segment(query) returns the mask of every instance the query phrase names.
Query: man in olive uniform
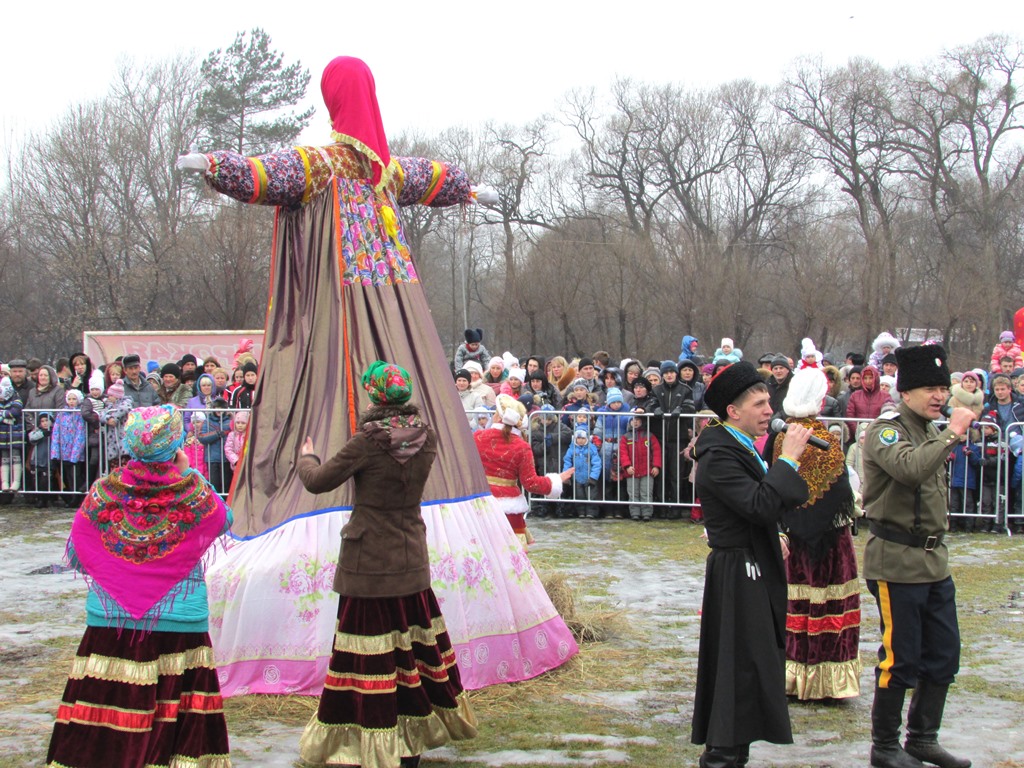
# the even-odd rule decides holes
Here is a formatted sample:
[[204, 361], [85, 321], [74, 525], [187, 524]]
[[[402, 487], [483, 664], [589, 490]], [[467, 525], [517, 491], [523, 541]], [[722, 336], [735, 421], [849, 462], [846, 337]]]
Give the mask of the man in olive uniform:
[[[896, 412], [884, 414], [867, 427], [863, 450], [863, 501], [871, 532], [865, 548], [864, 575], [879, 607], [883, 643], [879, 650], [872, 718], [871, 765], [880, 768], [920, 768], [922, 761], [946, 768], [969, 768], [971, 761], [953, 756], [937, 743], [947, 691], [959, 668], [960, 641], [953, 583], [945, 541], [947, 505], [944, 465], [951, 449], [967, 431], [974, 416], [968, 408], [954, 408], [947, 427], [940, 431], [934, 424], [947, 400], [950, 380], [944, 349], [938, 344], [896, 349], [900, 373], [896, 383], [901, 401]], [[899, 737], [905, 693], [912, 687], [914, 691], [907, 716], [906, 748], [900, 748]]]

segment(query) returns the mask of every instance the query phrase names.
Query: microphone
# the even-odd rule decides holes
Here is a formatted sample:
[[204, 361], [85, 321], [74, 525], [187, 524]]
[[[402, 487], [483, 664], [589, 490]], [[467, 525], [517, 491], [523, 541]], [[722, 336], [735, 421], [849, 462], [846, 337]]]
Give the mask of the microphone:
[[[951, 417], [953, 408], [950, 405], [946, 404], [939, 410], [947, 420]], [[980, 421], [973, 420], [970, 424], [970, 428], [975, 429], [980, 429], [985, 426], [994, 426], [994, 424], [986, 424]], [[996, 420], [994, 417], [993, 422]]]
[[[783, 433], [787, 432], [790, 425], [780, 418], [777, 418], [771, 421], [771, 428], [774, 432]], [[822, 450], [826, 450], [830, 448], [830, 443], [823, 439], [812, 435], [808, 440], [808, 444]]]

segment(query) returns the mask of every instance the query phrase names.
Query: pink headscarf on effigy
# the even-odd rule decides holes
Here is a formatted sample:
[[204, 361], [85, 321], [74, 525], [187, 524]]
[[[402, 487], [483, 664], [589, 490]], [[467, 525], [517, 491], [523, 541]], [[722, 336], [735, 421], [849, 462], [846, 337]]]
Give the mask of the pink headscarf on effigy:
[[379, 188], [387, 179], [391, 157], [378, 106], [373, 75], [365, 62], [355, 57], [339, 56], [332, 60], [324, 70], [321, 81], [322, 94], [330, 115], [335, 140], [349, 145], [366, 155], [375, 165], [372, 180], [375, 188]]

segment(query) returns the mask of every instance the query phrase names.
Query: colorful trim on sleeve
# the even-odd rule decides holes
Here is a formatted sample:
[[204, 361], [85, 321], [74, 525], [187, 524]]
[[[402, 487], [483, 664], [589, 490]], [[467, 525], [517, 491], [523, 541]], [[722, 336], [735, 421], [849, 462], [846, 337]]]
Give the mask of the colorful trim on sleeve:
[[440, 191], [447, 175], [447, 168], [437, 161], [431, 161], [431, 180], [424, 195], [416, 202], [423, 205], [430, 205], [434, 200]]
[[259, 158], [249, 158], [248, 160], [252, 175], [253, 193], [251, 197], [247, 202], [254, 204], [262, 203], [266, 199], [267, 185], [267, 174], [265, 166]]
[[400, 157], [397, 164], [403, 170], [403, 184], [398, 190], [398, 204], [402, 206], [425, 204], [435, 207], [440, 207], [470, 203], [472, 199], [470, 180], [464, 171], [450, 164], [432, 161], [424, 158]]
[[303, 206], [308, 202], [311, 196], [312, 185], [311, 182], [311, 169], [308, 151], [303, 147], [295, 147], [295, 151], [300, 157], [302, 164], [305, 181], [305, 191], [301, 202]]

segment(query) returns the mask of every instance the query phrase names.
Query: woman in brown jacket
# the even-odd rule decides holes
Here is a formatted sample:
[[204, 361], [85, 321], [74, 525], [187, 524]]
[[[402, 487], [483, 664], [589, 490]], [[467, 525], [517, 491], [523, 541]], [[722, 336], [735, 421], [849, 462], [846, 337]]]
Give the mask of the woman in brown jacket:
[[342, 531], [342, 545], [333, 589], [340, 594], [337, 629], [326, 679], [318, 710], [306, 727], [300, 745], [302, 759], [316, 765], [358, 765], [367, 768], [393, 768], [418, 765], [420, 753], [450, 741], [475, 737], [476, 723], [462, 687], [456, 660], [440, 609], [431, 587], [425, 525], [419, 512], [422, 493], [437, 452], [435, 434], [409, 402], [413, 387], [405, 369], [378, 360], [364, 373], [362, 382], [373, 404], [360, 418], [358, 433], [331, 459], [322, 465], [307, 436], [296, 468], [305, 488], [314, 494], [329, 491], [354, 477], [355, 501], [351, 518]]

